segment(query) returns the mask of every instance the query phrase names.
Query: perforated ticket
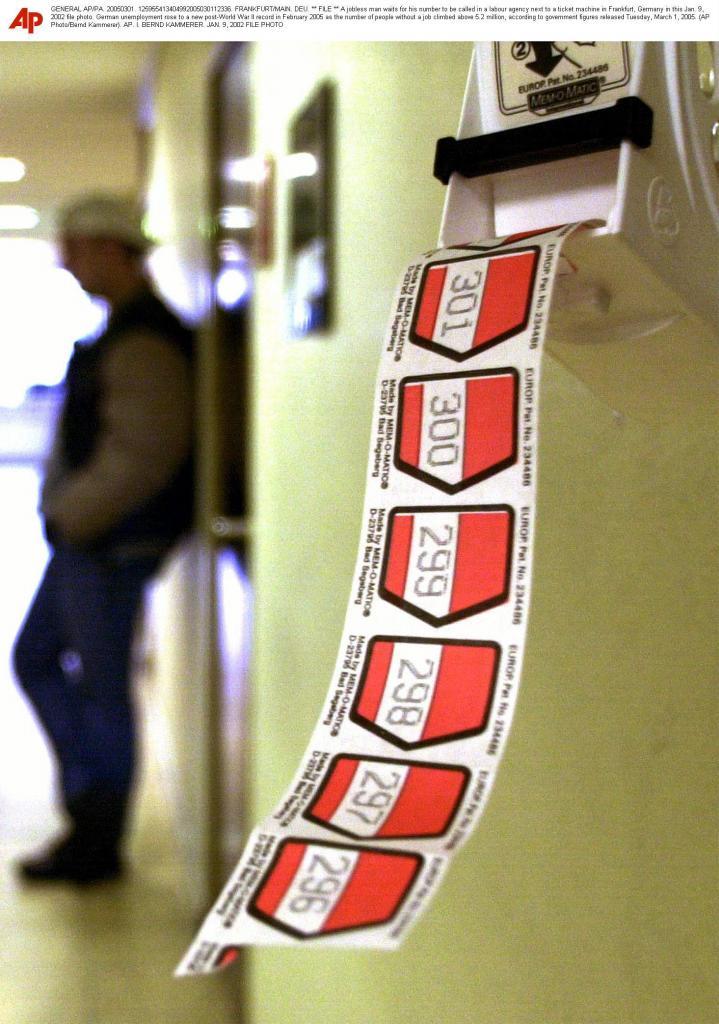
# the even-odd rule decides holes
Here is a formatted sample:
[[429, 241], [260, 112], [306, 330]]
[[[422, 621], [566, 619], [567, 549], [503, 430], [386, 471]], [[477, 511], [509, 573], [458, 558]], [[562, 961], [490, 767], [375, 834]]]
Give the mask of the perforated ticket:
[[325, 702], [298, 771], [273, 812], [252, 832], [239, 863], [179, 967], [178, 974], [206, 973], [230, 964], [242, 945], [296, 945], [396, 948], [433, 897], [450, 862], [477, 825], [493, 783], [517, 701], [529, 603], [537, 469], [538, 403], [542, 347], [562, 241], [572, 226], [432, 251], [411, 262], [399, 283], [382, 349], [375, 399], [361, 535], [338, 658]]

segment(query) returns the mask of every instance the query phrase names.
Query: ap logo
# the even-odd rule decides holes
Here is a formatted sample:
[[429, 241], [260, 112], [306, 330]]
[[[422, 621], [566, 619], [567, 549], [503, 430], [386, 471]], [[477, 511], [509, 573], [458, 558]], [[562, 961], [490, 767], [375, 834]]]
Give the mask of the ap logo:
[[23, 29], [31, 35], [43, 22], [43, 15], [37, 11], [31, 11], [26, 7], [22, 7], [8, 27], [11, 29]]

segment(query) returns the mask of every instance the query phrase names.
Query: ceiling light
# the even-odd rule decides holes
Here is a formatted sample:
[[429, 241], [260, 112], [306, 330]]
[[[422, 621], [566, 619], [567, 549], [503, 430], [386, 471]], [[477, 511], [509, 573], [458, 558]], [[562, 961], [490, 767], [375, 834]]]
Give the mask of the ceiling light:
[[19, 181], [25, 176], [26, 170], [25, 165], [18, 159], [11, 157], [0, 157], [0, 182], [14, 182]]
[[225, 168], [225, 173], [227, 178], [232, 181], [240, 183], [260, 183], [264, 181], [267, 175], [267, 164], [264, 158], [258, 157], [246, 157], [228, 161]]
[[30, 207], [18, 205], [0, 205], [0, 230], [26, 230], [34, 228], [38, 225], [40, 217], [37, 211]]
[[247, 272], [239, 268], [224, 268], [217, 277], [215, 288], [218, 302], [222, 308], [230, 310], [240, 305], [249, 295], [251, 287], [251, 280]]
[[293, 179], [305, 177], [312, 177], [318, 173], [319, 165], [317, 158], [314, 154], [307, 152], [297, 152], [289, 154], [284, 157], [283, 164], [284, 173], [287, 179]]
[[254, 227], [256, 222], [256, 217], [254, 212], [251, 208], [244, 206], [225, 206], [219, 212], [219, 222], [222, 227], [226, 229], [244, 230]]

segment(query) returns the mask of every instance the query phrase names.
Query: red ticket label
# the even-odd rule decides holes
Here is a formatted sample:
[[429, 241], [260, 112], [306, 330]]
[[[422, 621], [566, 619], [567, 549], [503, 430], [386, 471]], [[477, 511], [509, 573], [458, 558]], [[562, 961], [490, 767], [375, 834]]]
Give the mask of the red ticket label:
[[398, 435], [395, 462], [398, 468], [448, 493], [455, 493], [514, 464], [517, 457], [519, 373], [511, 367], [489, 371], [428, 376], [404, 379], [400, 389]]
[[410, 334], [413, 343], [459, 361], [464, 360], [521, 332], [528, 322], [540, 249], [535, 247], [506, 252], [462, 257], [440, 262], [429, 263], [424, 270]]
[[394, 509], [390, 514], [385, 554], [379, 591], [383, 598], [428, 623], [437, 626], [456, 621], [502, 603], [508, 599], [513, 541], [514, 511], [510, 506], [423, 507]]
[[371, 641], [350, 716], [351, 720], [403, 749], [409, 750], [481, 734], [487, 728], [497, 680], [501, 650], [495, 642], [414, 640], [400, 637], [377, 637]]
[[230, 966], [238, 960], [240, 951], [238, 946], [223, 946], [216, 956], [213, 965], [215, 969], [223, 969]]
[[342, 834], [361, 839], [403, 839], [441, 836], [446, 833], [459, 807], [470, 776], [467, 768], [448, 765], [422, 764], [390, 759], [339, 755], [332, 761], [315, 800], [304, 813], [306, 817]]
[[348, 847], [327, 843], [287, 840], [282, 843], [248, 908], [248, 913], [264, 922], [297, 938], [308, 939], [350, 930], [386, 924], [393, 918], [410, 891], [424, 860], [416, 854]]

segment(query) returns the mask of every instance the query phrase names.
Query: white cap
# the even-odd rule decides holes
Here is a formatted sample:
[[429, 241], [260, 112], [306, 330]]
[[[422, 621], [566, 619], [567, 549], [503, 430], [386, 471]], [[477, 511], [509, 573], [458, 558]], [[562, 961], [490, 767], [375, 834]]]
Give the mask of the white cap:
[[56, 218], [56, 230], [61, 235], [111, 239], [121, 242], [141, 252], [147, 250], [152, 244], [149, 238], [144, 233], [142, 225], [142, 212], [140, 206], [129, 197], [99, 192], [80, 196], [67, 202], [58, 210]]

